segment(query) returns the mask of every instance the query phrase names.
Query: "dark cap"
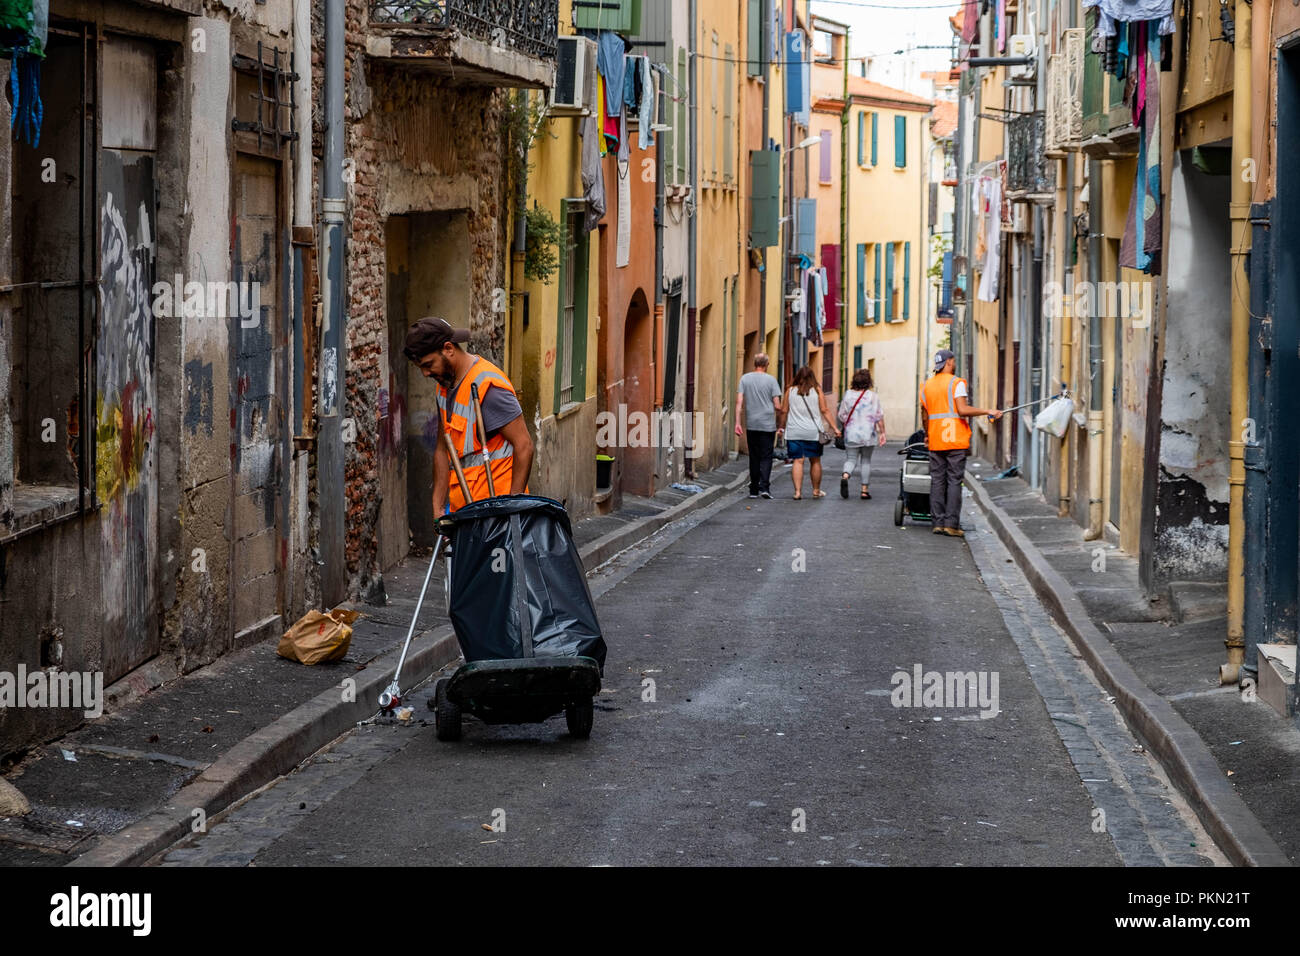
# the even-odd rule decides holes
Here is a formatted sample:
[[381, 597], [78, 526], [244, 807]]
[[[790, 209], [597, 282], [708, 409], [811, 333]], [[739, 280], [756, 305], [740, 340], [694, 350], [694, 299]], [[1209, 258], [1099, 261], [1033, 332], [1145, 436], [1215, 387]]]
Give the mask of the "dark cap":
[[941, 349], [936, 352], [934, 359], [934, 372], [940, 371], [945, 363], [949, 360], [955, 357], [953, 352], [948, 349]]
[[411, 325], [405, 339], [404, 353], [412, 362], [419, 363], [425, 355], [440, 351], [447, 342], [462, 344], [469, 340], [470, 332], [465, 329], [458, 329], [452, 326], [444, 319], [437, 317], [424, 317]]

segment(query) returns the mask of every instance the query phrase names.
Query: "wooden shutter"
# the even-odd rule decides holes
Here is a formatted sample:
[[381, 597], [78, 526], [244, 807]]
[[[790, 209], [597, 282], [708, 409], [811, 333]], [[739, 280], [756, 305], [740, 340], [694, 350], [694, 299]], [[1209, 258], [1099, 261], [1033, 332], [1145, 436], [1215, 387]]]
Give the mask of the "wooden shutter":
[[833, 151], [832, 134], [831, 130], [824, 130], [820, 132], [819, 161], [819, 182], [829, 184], [832, 180], [832, 155]]
[[858, 113], [858, 129], [857, 160], [859, 166], [865, 165], [866, 153], [866, 141], [865, 137], [867, 113], [864, 111]]
[[906, 116], [899, 115], [894, 117], [895, 167], [900, 168], [906, 167]]
[[856, 325], [865, 326], [867, 322], [866, 268], [866, 244], [858, 243], [856, 249], [856, 273], [857, 311]]
[[874, 276], [873, 295], [875, 302], [874, 322], [879, 323], [882, 317], [883, 307], [882, 262], [882, 251], [880, 243], [875, 243], [874, 248]]
[[724, 114], [722, 133], [724, 138], [722, 179], [726, 183], [732, 183], [736, 179], [733, 164], [733, 109], [735, 62], [734, 48], [728, 43], [725, 48]]
[[762, 38], [763, 16], [762, 8], [764, 0], [747, 0], [747, 22], [746, 45], [747, 75], [752, 76], [760, 76], [764, 74], [764, 46]]
[[806, 255], [811, 261], [816, 255], [816, 216], [817, 200], [810, 198], [796, 198], [796, 245], [794, 251], [796, 255]]
[[871, 112], [871, 164], [874, 168], [878, 161], [878, 112]]
[[885, 258], [884, 321], [888, 322], [893, 320], [894, 293], [895, 283], [895, 257], [894, 243], [889, 243], [887, 247]]
[[841, 288], [840, 247], [836, 244], [823, 244], [821, 248], [821, 265], [826, 268], [827, 292], [825, 304], [825, 329], [838, 329], [840, 325], [840, 312]]
[[903, 286], [902, 319], [907, 320], [910, 316], [910, 281], [911, 275], [910, 271], [911, 267], [910, 262], [910, 242], [904, 242]]
[[780, 240], [779, 220], [780, 216], [779, 187], [781, 165], [779, 152], [772, 150], [752, 150], [750, 154], [750, 247], [767, 247], [779, 245]]

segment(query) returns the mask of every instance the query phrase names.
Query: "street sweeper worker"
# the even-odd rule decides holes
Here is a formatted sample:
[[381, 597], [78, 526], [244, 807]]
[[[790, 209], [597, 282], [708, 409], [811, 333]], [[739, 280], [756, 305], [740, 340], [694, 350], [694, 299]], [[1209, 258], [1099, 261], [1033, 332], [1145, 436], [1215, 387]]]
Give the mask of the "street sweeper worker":
[[955, 376], [955, 355], [950, 349], [940, 349], [934, 356], [934, 374], [921, 386], [920, 397], [922, 424], [926, 431], [931, 483], [930, 498], [933, 533], [963, 538], [964, 532], [960, 527], [961, 489], [970, 442], [971, 431], [967, 418], [979, 415], [989, 415], [995, 422], [1003, 415], [1000, 411], [974, 407], [968, 403], [969, 390], [965, 380]]
[[[425, 317], [412, 324], [406, 336], [404, 354], [428, 377], [438, 382], [439, 427], [434, 451], [432, 503], [435, 520], [467, 504], [458, 482], [451, 480], [451, 460], [443, 434], [449, 435], [459, 458], [471, 499], [477, 501], [489, 497], [488, 468], [496, 494], [525, 494], [535, 452], [514, 386], [502, 371], [486, 359], [462, 348], [469, 338], [469, 331], [451, 326], [444, 318]], [[482, 412], [482, 427], [487, 439], [485, 449], [477, 430], [471, 388], [476, 385]]]

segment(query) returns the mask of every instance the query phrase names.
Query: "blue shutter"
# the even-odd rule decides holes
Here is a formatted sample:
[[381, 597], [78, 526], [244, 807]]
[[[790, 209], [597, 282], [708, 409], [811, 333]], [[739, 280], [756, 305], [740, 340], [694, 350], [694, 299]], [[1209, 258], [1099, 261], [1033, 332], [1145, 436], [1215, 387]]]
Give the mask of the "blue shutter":
[[855, 372], [862, 367], [862, 345], [854, 346], [853, 357], [853, 371]]
[[881, 261], [882, 255], [880, 242], [874, 245], [874, 283], [873, 290], [875, 301], [874, 322], [879, 323], [882, 317], [883, 307], [882, 265]]
[[884, 319], [887, 323], [893, 320], [893, 298], [895, 283], [895, 260], [894, 243], [889, 243], [885, 259]]
[[856, 325], [863, 326], [867, 325], [867, 302], [865, 278], [866, 266], [866, 244], [858, 243], [856, 249], [856, 279], [857, 301], [857, 316]]
[[805, 49], [804, 37], [802, 31], [795, 30], [787, 33], [785, 55], [786, 65], [786, 94], [785, 113], [790, 114], [800, 114], [809, 110], [808, 95], [808, 86], [802, 65], [804, 61]]
[[817, 257], [816, 240], [816, 211], [817, 203], [816, 199], [806, 198], [796, 198], [796, 242], [794, 251], [796, 255], [805, 255], [811, 260], [815, 261]]
[[874, 168], [878, 161], [878, 113], [872, 111], [871, 116], [871, 164]]
[[904, 242], [903, 289], [902, 319], [907, 320], [910, 316], [910, 242]]
[[900, 169], [906, 167], [906, 117], [901, 115], [894, 118], [895, 166]]
[[778, 245], [780, 240], [779, 218], [780, 214], [779, 199], [780, 155], [776, 150], [751, 150], [750, 155], [750, 246], [758, 248]]
[[865, 134], [866, 128], [866, 112], [858, 112], [858, 134], [857, 161], [860, 166], [865, 164], [866, 150]]

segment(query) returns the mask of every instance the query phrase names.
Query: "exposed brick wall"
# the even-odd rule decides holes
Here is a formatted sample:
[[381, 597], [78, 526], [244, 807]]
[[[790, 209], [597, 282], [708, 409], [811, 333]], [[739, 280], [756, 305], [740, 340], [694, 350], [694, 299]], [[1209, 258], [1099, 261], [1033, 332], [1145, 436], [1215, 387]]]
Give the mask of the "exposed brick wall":
[[[428, 73], [373, 62], [364, 55], [368, 3], [356, 0], [347, 4], [345, 155], [352, 163], [348, 194], [346, 415], [356, 421], [356, 439], [346, 452], [346, 554], [352, 594], [364, 594], [375, 584], [379, 570], [377, 532], [383, 500], [380, 494], [378, 392], [388, 379], [385, 357], [387, 335], [385, 229], [388, 214], [455, 208], [450, 194], [438, 187], [446, 181], [473, 182], [478, 204], [469, 213], [469, 237], [472, 254], [472, 349], [500, 364], [503, 360], [504, 316], [492, 313], [493, 290], [503, 285], [505, 275], [507, 191], [502, 103], [509, 93], [482, 87], [456, 86]], [[313, 9], [313, 75], [317, 137], [324, 133], [319, 124], [323, 62], [321, 3]], [[319, 183], [319, 151], [314, 176]]]

